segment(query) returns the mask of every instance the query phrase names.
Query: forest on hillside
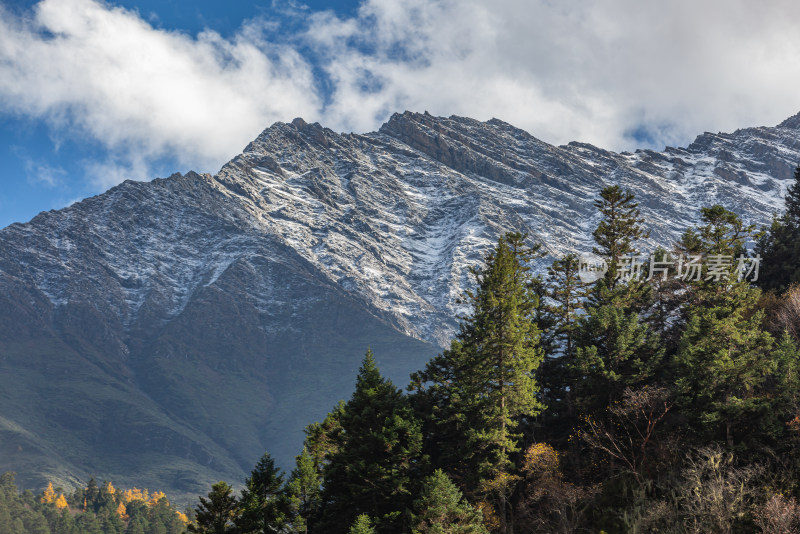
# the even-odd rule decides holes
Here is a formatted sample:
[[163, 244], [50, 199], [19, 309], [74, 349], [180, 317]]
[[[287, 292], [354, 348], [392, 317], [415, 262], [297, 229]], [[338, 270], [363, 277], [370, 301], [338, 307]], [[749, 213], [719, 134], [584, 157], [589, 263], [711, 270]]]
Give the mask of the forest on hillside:
[[37, 496], [29, 490], [20, 492], [16, 485], [14, 473], [0, 474], [0, 533], [7, 534], [184, 534], [190, 518], [172, 506], [164, 493], [157, 491], [151, 493], [146, 489], [119, 489], [107, 480], [99, 485], [93, 478], [84, 486], [68, 492], [51, 484]]
[[[476, 288], [463, 297], [470, 310], [449, 347], [412, 376], [403, 390], [381, 375], [370, 350], [364, 358], [352, 396], [334, 407], [324, 420], [307, 426], [304, 446], [291, 473], [283, 474], [267, 452], [255, 466], [240, 493], [223, 480], [214, 485], [186, 518], [171, 512], [188, 532], [227, 534], [270, 533], [598, 533], [800, 533], [800, 183], [800, 167], [786, 197], [786, 209], [767, 229], [757, 229], [723, 206], [702, 207], [699, 223], [668, 248], [649, 251], [636, 250], [648, 232], [633, 195], [617, 186], [605, 187], [594, 204], [602, 217], [593, 234], [599, 269], [588, 269], [584, 259], [572, 254], [553, 261], [545, 273], [536, 275], [530, 267], [543, 248], [520, 233], [505, 233], [474, 274]], [[22, 499], [24, 514], [43, 509], [29, 493], [19, 495], [6, 479], [0, 496], [0, 521], [19, 522], [20, 508], [7, 505]], [[35, 532], [97, 532], [75, 522], [72, 530], [57, 530], [43, 510], [48, 526]], [[139, 532], [130, 513], [120, 529], [106, 532]], [[74, 496], [68, 510], [82, 508]]]

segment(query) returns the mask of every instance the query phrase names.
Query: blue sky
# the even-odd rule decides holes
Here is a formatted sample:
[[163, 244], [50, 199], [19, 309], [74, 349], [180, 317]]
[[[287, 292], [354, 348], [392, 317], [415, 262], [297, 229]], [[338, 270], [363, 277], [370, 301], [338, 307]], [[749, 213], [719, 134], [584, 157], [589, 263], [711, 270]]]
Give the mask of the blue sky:
[[643, 2], [636, 0], [408, 0], [229, 2], [194, 1], [76, 0], [0, 1], [0, 227], [101, 192], [125, 179], [145, 180], [191, 170], [214, 173], [269, 124], [301, 116], [340, 131], [374, 131], [392, 112], [409, 110], [507, 120], [551, 144], [578, 140], [617, 150], [684, 145], [704, 131], [728, 131], [749, 125], [774, 125], [800, 110], [800, 37], [794, 21], [800, 19], [800, 2], [777, 0], [761, 6], [746, 0]]
[[[14, 222], [25, 222], [41, 211], [61, 208], [75, 201], [101, 192], [118, 180], [98, 181], [89, 176], [92, 163], [107, 161], [110, 152], [102, 141], [83, 133], [70, 133], [68, 125], [55, 124], [45, 114], [21, 113], [14, 109], [14, 102], [0, 98], [0, 205], [0, 228]], [[359, 6], [357, 1], [324, 2], [318, 0], [298, 4], [286, 2], [230, 2], [167, 0], [148, 1], [127, 0], [104, 4], [126, 8], [157, 30], [176, 31], [191, 36], [210, 29], [229, 39], [240, 30], [244, 21], [261, 18], [285, 24], [298, 25], [298, 13], [329, 10], [343, 17], [353, 16]], [[144, 180], [190, 169], [192, 164], [175, 155], [165, 154], [148, 161], [139, 174], [123, 168], [122, 172], [132, 178]], [[34, 16], [37, 0], [4, 2], [0, 0], [0, 5], [9, 13], [22, 19]], [[218, 169], [212, 165], [198, 170], [213, 172]]]

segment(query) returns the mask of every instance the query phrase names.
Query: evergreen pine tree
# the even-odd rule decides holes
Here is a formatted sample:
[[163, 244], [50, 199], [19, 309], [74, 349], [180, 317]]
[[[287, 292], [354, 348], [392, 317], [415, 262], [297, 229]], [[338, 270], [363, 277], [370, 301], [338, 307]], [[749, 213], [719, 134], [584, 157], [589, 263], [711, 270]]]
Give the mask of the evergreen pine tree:
[[548, 407], [544, 414], [545, 429], [549, 434], [569, 432], [570, 421], [575, 415], [574, 403], [575, 383], [574, 373], [577, 338], [577, 330], [580, 313], [584, 310], [588, 286], [579, 279], [579, 260], [575, 254], [569, 254], [554, 261], [548, 269], [545, 296], [551, 304], [548, 306], [552, 324], [547, 335], [551, 340], [544, 352], [544, 359], [537, 375], [542, 389], [542, 400]]
[[788, 332], [784, 331], [783, 335], [776, 341], [775, 348], [772, 353], [773, 366], [770, 370], [771, 379], [767, 384], [773, 392], [770, 413], [762, 420], [762, 425], [770, 425], [770, 435], [779, 436], [785, 431], [787, 422], [800, 415], [800, 348], [795, 340]]
[[413, 482], [418, 478], [421, 465], [422, 436], [419, 422], [414, 417], [407, 398], [389, 380], [382, 377], [375, 363], [372, 352], [368, 351], [359, 370], [355, 390], [340, 417], [341, 431], [336, 436], [335, 452], [324, 467], [323, 524], [319, 529], [326, 532], [341, 532], [362, 513], [374, 518], [380, 530], [399, 531], [402, 512], [409, 506]]
[[233, 534], [237, 532], [234, 523], [238, 514], [238, 507], [236, 499], [233, 495], [231, 486], [221, 480], [212, 486], [207, 498], [200, 497], [200, 504], [196, 507], [195, 522], [188, 526], [188, 531], [197, 534]]
[[345, 409], [345, 402], [340, 400], [333, 410], [326, 415], [325, 419], [321, 422], [315, 422], [307, 426], [305, 430], [306, 437], [304, 446], [313, 460], [314, 466], [320, 473], [329, 462], [329, 460], [338, 450], [338, 445], [341, 441], [341, 418]]
[[587, 284], [581, 281], [578, 275], [579, 271], [579, 260], [575, 254], [567, 254], [564, 258], [556, 259], [548, 269], [548, 295], [553, 300], [552, 312], [556, 319], [555, 332], [562, 354], [569, 359], [574, 358], [575, 348], [575, 332], [578, 315], [584, 308], [584, 303], [587, 296]]
[[469, 429], [481, 427], [479, 401], [481, 386], [478, 373], [475, 369], [480, 363], [462, 340], [454, 339], [449, 348], [429, 361], [424, 370], [412, 374], [409, 388], [413, 393], [410, 398], [418, 418], [422, 421], [425, 438], [424, 453], [430, 457], [432, 464], [440, 467], [449, 473], [464, 487], [469, 487], [474, 493], [479, 477], [477, 471], [479, 460], [478, 450], [468, 440]]
[[149, 507], [151, 520], [163, 525], [166, 534], [182, 534], [186, 531], [184, 522], [175, 509], [171, 507], [167, 499], [161, 499], [156, 503]]
[[603, 217], [593, 234], [597, 246], [593, 248], [593, 252], [606, 259], [609, 268], [605, 278], [608, 286], [613, 289], [617, 282], [618, 263], [624, 256], [636, 252], [635, 241], [649, 237], [649, 232], [644, 229], [644, 220], [641, 215], [633, 193], [629, 191], [623, 191], [619, 185], [605, 187], [600, 194], [600, 199], [595, 201], [595, 206]]
[[755, 232], [755, 225], [746, 225], [739, 216], [720, 205], [701, 208], [701, 225], [694, 229], [687, 230], [682, 237], [679, 248], [689, 254], [717, 255], [730, 256], [732, 266], [736, 265], [735, 259], [739, 256], [746, 253], [746, 242], [758, 236]]
[[580, 342], [576, 352], [574, 372], [581, 378], [576, 382], [575, 405], [585, 414], [598, 413], [614, 400], [619, 398], [626, 387], [638, 388], [657, 379], [658, 371], [663, 359], [664, 351], [659, 338], [646, 323], [641, 322], [638, 314], [632, 311], [626, 311], [627, 301], [625, 293], [620, 291], [619, 286], [603, 296], [604, 303], [588, 307], [586, 316], [580, 322]]
[[747, 281], [737, 277], [735, 258], [744, 254], [746, 241], [753, 236], [754, 226], [746, 226], [736, 214], [717, 205], [701, 210], [702, 223], [697, 229], [687, 231], [682, 240], [682, 248], [688, 252], [729, 259], [730, 263], [719, 269], [719, 276], [704, 269], [701, 279], [686, 286], [691, 298], [686, 308], [686, 325], [680, 341], [673, 368], [681, 407], [693, 420], [695, 429], [708, 429], [706, 437], [724, 439], [730, 447], [744, 436], [735, 434], [738, 428], [748, 428], [748, 434], [760, 426], [758, 420], [771, 403], [772, 394], [765, 386], [775, 364], [770, 352], [775, 340], [763, 327], [764, 313], [759, 307], [760, 291], [752, 288]]
[[125, 526], [120, 517], [113, 511], [106, 507], [100, 510], [96, 515], [104, 534], [123, 534], [125, 530]]
[[[52, 534], [73, 534], [76, 530], [75, 522], [73, 517], [67, 509], [61, 509], [53, 519], [51, 523], [51, 528]], [[128, 534], [127, 530], [125, 534]], [[0, 532], [2, 532], [1, 528]]]
[[239, 501], [239, 513], [236, 519], [236, 525], [241, 534], [268, 534], [280, 532], [287, 520], [288, 510], [288, 501], [282, 492], [283, 482], [283, 476], [269, 453], [265, 453], [256, 465], [247, 479]]
[[100, 490], [93, 476], [91, 477], [86, 487], [83, 491], [83, 503], [87, 511], [90, 510], [95, 511], [99, 508], [98, 499], [100, 496]]
[[752, 432], [752, 425], [765, 406], [764, 381], [772, 364], [770, 355], [773, 339], [762, 327], [763, 312], [757, 309], [758, 292], [739, 282], [724, 291], [721, 287], [716, 295], [706, 295], [702, 303], [690, 308], [688, 321], [675, 359], [678, 390], [684, 411], [692, 414], [696, 429], [710, 429], [710, 437], [723, 437], [730, 446], [734, 446], [736, 428]]
[[312, 457], [304, 446], [302, 453], [296, 457], [296, 467], [292, 472], [286, 487], [286, 492], [289, 501], [290, 521], [294, 532], [303, 533], [311, 531], [310, 526], [318, 515], [321, 507], [321, 474]]
[[347, 534], [375, 534], [375, 530], [372, 525], [372, 522], [370, 518], [367, 514], [361, 514], [354, 520], [353, 524]]
[[765, 290], [776, 290], [782, 292], [795, 283], [800, 283], [800, 165], [795, 169], [794, 182], [789, 188], [785, 197], [785, 210], [782, 216], [774, 218], [770, 228], [766, 230], [760, 238], [755, 248], [755, 252], [761, 256], [762, 260], [757, 285]]
[[[689, 311], [696, 306], [702, 306], [707, 298], [716, 298], [720, 290], [727, 290], [731, 285], [742, 282], [748, 283], [742, 277], [741, 281], [736, 271], [739, 264], [738, 258], [746, 254], [746, 243], [756, 237], [754, 225], [746, 226], [738, 216], [719, 205], [701, 208], [701, 224], [696, 228], [687, 229], [677, 246], [678, 252], [687, 256], [694, 255], [706, 260], [699, 277], [691, 274], [688, 267], [683, 267], [683, 272], [677, 272], [678, 278], [683, 281], [681, 295], [682, 319], [677, 322], [681, 327], [686, 324]], [[714, 260], [720, 260], [713, 273], [708, 270]]]
[[[551, 281], [540, 275], [536, 275], [529, 280], [529, 293], [531, 298], [535, 303], [531, 316], [532, 322], [537, 325], [540, 332], [538, 344], [545, 358], [559, 353], [562, 342], [561, 316], [557, 312], [557, 306], [552, 305], [553, 286]], [[541, 399], [545, 397], [542, 391]]]
[[524, 248], [521, 234], [507, 234], [499, 242], [494, 252], [489, 255], [486, 267], [476, 272], [478, 290], [470, 296], [473, 304], [473, 314], [465, 323], [465, 336], [473, 356], [481, 364], [474, 368], [480, 383], [480, 402], [481, 427], [472, 431], [471, 442], [490, 454], [483, 466], [483, 472], [492, 474], [507, 473], [511, 465], [510, 455], [519, 450], [517, 444], [518, 436], [513, 432], [520, 416], [534, 416], [544, 407], [537, 398], [538, 388], [533, 375], [544, 357], [538, 343], [540, 331], [531, 318], [536, 302], [529, 290], [529, 268], [522, 262], [530, 252]]
[[685, 290], [685, 284], [676, 277], [677, 273], [675, 266], [676, 258], [681, 254], [676, 250], [671, 253], [660, 247], [653, 252], [654, 267], [666, 269], [666, 273], [654, 270], [653, 276], [649, 281], [649, 303], [640, 315], [645, 323], [649, 325], [653, 332], [659, 336], [667, 354], [674, 354], [684, 323], [683, 309], [688, 299], [688, 294]]
[[110, 482], [104, 480], [104, 482], [97, 492], [97, 496], [95, 500], [95, 509], [98, 513], [107, 508], [110, 513], [117, 509], [117, 502], [114, 494], [115, 490]]
[[11, 514], [9, 509], [8, 498], [4, 493], [0, 493], [0, 532], [11, 532], [13, 527], [13, 518]]
[[82, 534], [104, 534], [102, 526], [95, 514], [91, 511], [79, 514], [76, 520], [76, 524], [78, 531]]
[[442, 470], [438, 469], [431, 476], [426, 478], [423, 484], [421, 494], [414, 504], [414, 515], [412, 519], [412, 533], [417, 534], [489, 534], [482, 522], [482, 513], [474, 508], [463, 498], [462, 494]]
[[543, 358], [539, 342], [540, 332], [533, 318], [538, 306], [527, 261], [537, 253], [538, 247], [529, 248], [524, 245], [525, 235], [509, 233], [499, 239], [497, 246], [487, 257], [484, 268], [473, 270], [477, 285], [476, 291], [466, 293], [472, 308], [472, 314], [464, 319], [457, 339], [453, 341], [450, 349], [431, 361], [424, 371], [413, 374], [411, 387], [420, 397], [418, 406], [439, 405], [429, 422], [436, 446], [450, 451], [446, 467], [456, 467], [456, 475], [469, 485], [480, 486], [480, 491], [496, 500], [503, 532], [510, 531], [509, 496], [513, 491], [514, 481], [512, 455], [519, 450], [520, 435], [515, 431], [521, 419], [535, 417], [544, 407], [539, 399], [535, 374]]
[[[138, 517], [129, 521], [127, 531], [126, 529], [126, 534], [146, 534], [147, 529], [147, 525], [145, 519]], [[189, 532], [195, 532], [190, 529]]]
[[595, 204], [603, 217], [593, 235], [597, 245], [593, 250], [605, 259], [609, 267], [606, 276], [597, 281], [589, 293], [586, 305], [586, 314], [578, 321], [575, 334], [576, 346], [573, 371], [578, 377], [575, 383], [575, 404], [584, 414], [599, 413], [614, 399], [619, 397], [626, 387], [640, 387], [655, 377], [663, 359], [663, 349], [657, 334], [645, 323], [640, 320], [640, 313], [651, 304], [651, 288], [647, 283], [633, 276], [627, 278], [618, 276], [624, 269], [626, 256], [636, 253], [635, 242], [648, 236], [632, 193], [617, 186], [610, 186], [603, 189]]

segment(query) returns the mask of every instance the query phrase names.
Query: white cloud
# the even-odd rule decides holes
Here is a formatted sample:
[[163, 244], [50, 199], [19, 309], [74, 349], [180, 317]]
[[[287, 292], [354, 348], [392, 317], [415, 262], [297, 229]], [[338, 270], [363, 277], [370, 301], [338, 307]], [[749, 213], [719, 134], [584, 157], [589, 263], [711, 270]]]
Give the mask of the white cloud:
[[118, 184], [126, 180], [136, 180], [140, 181], [144, 179], [149, 178], [150, 168], [145, 158], [135, 154], [126, 154], [122, 159], [111, 156], [102, 161], [95, 161], [87, 160], [82, 162], [87, 177], [93, 183], [102, 186], [108, 186]]
[[[444, 115], [457, 114], [483, 119], [499, 117], [553, 144], [582, 139], [613, 150], [635, 148], [630, 133], [637, 130], [652, 137], [656, 145], [685, 143], [704, 130], [730, 130], [747, 125], [774, 124], [800, 110], [800, 34], [796, 30], [800, 4], [789, 0], [755, 3], [744, 0], [681, 0], [657, 3], [623, 0], [559, 2], [548, 0], [366, 0], [353, 18], [340, 18], [329, 12], [291, 11], [306, 18], [304, 34], [280, 37], [279, 20], [248, 21], [228, 40], [211, 31], [194, 36], [155, 29], [136, 13], [92, 0], [42, 0], [28, 21], [0, 12], [0, 110], [46, 119], [60, 136], [76, 130], [108, 149], [107, 160], [89, 166], [87, 174], [98, 184], [109, 185], [127, 177], [147, 178], [151, 162], [167, 157], [199, 170], [213, 171], [272, 122], [302, 116], [339, 130], [369, 131], [377, 128], [393, 112], [408, 109]], [[311, 64], [324, 70], [333, 93], [320, 95]]]
[[18, 145], [14, 145], [10, 147], [13, 154], [21, 160], [23, 169], [29, 182], [35, 184], [42, 184], [50, 188], [61, 185], [62, 181], [68, 173], [61, 167], [49, 165], [47, 162], [32, 158], [24, 148]]
[[[731, 129], [743, 126], [775, 123], [800, 110], [800, 34], [796, 29], [800, 4], [788, 0], [756, 4], [745, 0], [676, 1], [656, 3], [626, 0], [559, 2], [544, 0], [478, 0], [406, 1], [401, 9], [392, 0], [371, 0], [363, 5], [356, 20], [338, 21], [327, 15], [318, 16], [308, 35], [332, 51], [327, 68], [336, 83], [336, 93], [327, 116], [358, 129], [368, 129], [385, 110], [426, 109], [435, 114], [460, 114], [486, 119], [495, 116], [519, 126], [550, 142], [561, 143], [577, 139], [616, 149], [635, 147], [628, 133], [638, 128], [651, 134], [656, 144], [683, 143], [707, 129]], [[362, 88], [365, 72], [384, 82], [381, 91], [365, 92]], [[368, 54], [350, 43], [367, 42]], [[357, 102], [363, 111], [353, 115]]]
[[[180, 33], [156, 30], [132, 12], [89, 0], [45, 0], [36, 5], [32, 21], [0, 15], [0, 106], [13, 113], [44, 118], [59, 130], [76, 129], [103, 145], [131, 171], [144, 168], [141, 164], [167, 155], [189, 165], [209, 170], [238, 152], [269, 123], [318, 107], [309, 66], [294, 49], [278, 44], [257, 42], [257, 31], [247, 25], [230, 41], [209, 30], [194, 38]], [[111, 185], [122, 176], [111, 172], [112, 179], [100, 178], [98, 185]]]
[[34, 180], [32, 181], [43, 183], [50, 187], [54, 187], [60, 183], [67, 174], [67, 173], [62, 167], [54, 167], [44, 163], [38, 163], [32, 160], [25, 161], [25, 169], [29, 174], [29, 179]]

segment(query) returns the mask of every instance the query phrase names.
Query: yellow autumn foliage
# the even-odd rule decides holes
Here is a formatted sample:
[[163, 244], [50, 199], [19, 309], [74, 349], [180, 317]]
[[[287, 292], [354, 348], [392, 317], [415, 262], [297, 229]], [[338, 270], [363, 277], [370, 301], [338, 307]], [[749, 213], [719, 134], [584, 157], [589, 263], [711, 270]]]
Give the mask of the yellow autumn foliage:
[[522, 470], [530, 476], [541, 477], [561, 478], [559, 467], [559, 454], [553, 447], [545, 443], [536, 443], [529, 447], [525, 453], [525, 457]]
[[135, 501], [140, 501], [145, 503], [149, 506], [153, 506], [163, 499], [168, 506], [169, 502], [166, 498], [166, 494], [160, 491], [156, 491], [150, 494], [148, 489], [141, 489], [133, 487], [134, 488], [121, 491], [120, 503], [121, 502], [126, 504]]
[[[150, 507], [158, 503], [161, 499], [165, 499], [166, 495], [162, 492], [158, 491], [155, 491], [151, 496], [147, 503]], [[164, 500], [166, 504], [169, 504], [168, 501]]]
[[[127, 505], [134, 501], [139, 501], [151, 507], [156, 505], [161, 502], [170, 507], [170, 504], [164, 492], [159, 491], [155, 491], [151, 494], [148, 489], [140, 489], [135, 487], [131, 489], [116, 489], [111, 482], [106, 482], [103, 488], [109, 494], [115, 496], [115, 500], [118, 504], [116, 511], [117, 515], [126, 522], [129, 518], [127, 511]], [[54, 504], [58, 510], [68, 509], [69, 505], [64, 494], [56, 494], [55, 490], [51, 481], [40, 497], [40, 502], [44, 504]], [[176, 510], [176, 513], [181, 521], [185, 524], [189, 523], [188, 516]], [[82, 511], [87, 511], [90, 505], [85, 498], [83, 501]]]
[[143, 501], [145, 502], [149, 500], [149, 494], [147, 489], [142, 490], [134, 487], [133, 489], [128, 489], [123, 491], [122, 496], [122, 502], [128, 503], [134, 501]]
[[41, 503], [48, 504], [55, 502], [56, 496], [52, 483], [49, 483], [41, 498]]

